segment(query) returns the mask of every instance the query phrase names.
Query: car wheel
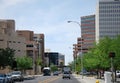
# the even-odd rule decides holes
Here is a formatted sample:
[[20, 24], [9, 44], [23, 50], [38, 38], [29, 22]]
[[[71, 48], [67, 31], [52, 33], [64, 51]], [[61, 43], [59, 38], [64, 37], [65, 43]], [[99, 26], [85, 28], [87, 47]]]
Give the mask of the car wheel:
[[11, 82], [12, 83], [14, 83], [13, 79]]
[[20, 79], [20, 81], [23, 81], [23, 79]]

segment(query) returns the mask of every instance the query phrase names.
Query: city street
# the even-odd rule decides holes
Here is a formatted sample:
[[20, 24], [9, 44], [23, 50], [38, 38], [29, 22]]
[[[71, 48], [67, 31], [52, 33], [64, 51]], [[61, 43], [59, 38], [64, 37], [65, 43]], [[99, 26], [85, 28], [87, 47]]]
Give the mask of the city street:
[[0, 59], [0, 83], [120, 83], [120, 63], [119, 65], [120, 59], [120, 0], [61, 0], [4, 0], [0, 0]]
[[[61, 75], [57, 76], [44, 76], [40, 75], [35, 77], [31, 76], [32, 77], [28, 77], [22, 82], [14, 82], [17, 83], [96, 83], [97, 80], [100, 82], [98, 83], [105, 83], [105, 79], [98, 79], [97, 78], [93, 76], [84, 76], [83, 79], [81, 75], [72, 74], [71, 77], [71, 79], [62, 79], [62, 76]], [[117, 78], [117, 82], [113, 82], [116, 83], [120, 83], [120, 78]]]
[[66, 77], [66, 79], [62, 79], [62, 76], [60, 75], [58, 76], [39, 76], [32, 79], [26, 79], [22, 82], [15, 82], [18, 83], [81, 83], [72, 75], [71, 74], [71, 79], [67, 79]]

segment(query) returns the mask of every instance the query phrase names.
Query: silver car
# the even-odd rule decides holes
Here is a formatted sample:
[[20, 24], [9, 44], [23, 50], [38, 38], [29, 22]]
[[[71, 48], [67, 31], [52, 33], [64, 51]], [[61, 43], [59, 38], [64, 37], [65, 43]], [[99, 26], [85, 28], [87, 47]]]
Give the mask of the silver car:
[[10, 73], [6, 74], [7, 80], [8, 78], [8, 83], [14, 83], [14, 81]]
[[63, 80], [65, 78], [69, 78], [70, 80], [71, 77], [69, 72], [63, 72], [63, 78], [62, 76]]
[[15, 81], [23, 81], [24, 79], [24, 78], [21, 71], [13, 71], [11, 74], [12, 79]]

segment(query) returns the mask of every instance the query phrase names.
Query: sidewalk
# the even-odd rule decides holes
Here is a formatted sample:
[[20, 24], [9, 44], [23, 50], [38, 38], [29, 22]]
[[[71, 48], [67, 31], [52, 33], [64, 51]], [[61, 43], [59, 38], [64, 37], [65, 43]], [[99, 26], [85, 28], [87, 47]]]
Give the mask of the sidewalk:
[[75, 78], [82, 83], [96, 83], [97, 80], [100, 82], [98, 83], [105, 83], [105, 81], [103, 79], [96, 79], [96, 78], [92, 76], [86, 77], [88, 76], [83, 76], [83, 79], [81, 75], [75, 75]]

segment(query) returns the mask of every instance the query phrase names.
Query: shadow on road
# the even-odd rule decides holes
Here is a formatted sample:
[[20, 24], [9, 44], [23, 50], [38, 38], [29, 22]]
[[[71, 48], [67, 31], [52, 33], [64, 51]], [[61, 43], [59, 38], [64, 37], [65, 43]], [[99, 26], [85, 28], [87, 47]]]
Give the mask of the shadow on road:
[[25, 79], [23, 80], [32, 80], [36, 78], [35, 76], [28, 76], [23, 78]]

